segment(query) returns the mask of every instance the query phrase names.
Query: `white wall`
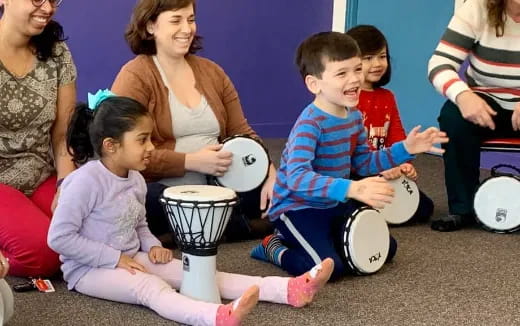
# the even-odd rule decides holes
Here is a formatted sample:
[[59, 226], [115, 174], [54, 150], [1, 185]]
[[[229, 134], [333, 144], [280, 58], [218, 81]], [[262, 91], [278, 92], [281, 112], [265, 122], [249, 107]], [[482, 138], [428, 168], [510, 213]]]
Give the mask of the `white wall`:
[[332, 31], [343, 32], [345, 31], [345, 26], [347, 14], [346, 15], [347, 5], [347, 1], [349, 0], [334, 0], [333, 5], [333, 14], [332, 27]]

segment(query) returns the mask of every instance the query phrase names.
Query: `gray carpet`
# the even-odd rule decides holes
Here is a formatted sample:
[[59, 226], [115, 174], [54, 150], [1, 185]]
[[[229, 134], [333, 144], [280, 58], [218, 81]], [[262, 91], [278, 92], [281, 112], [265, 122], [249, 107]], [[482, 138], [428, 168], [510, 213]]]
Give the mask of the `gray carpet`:
[[[520, 241], [518, 234], [508, 235], [493, 234], [474, 228], [452, 233], [432, 232], [427, 224], [393, 228], [391, 232], [399, 242], [398, 252], [393, 262], [387, 265], [376, 275], [365, 277], [348, 277], [327, 286], [310, 306], [301, 309], [261, 302], [244, 325], [461, 325], [520, 325], [520, 283], [517, 278], [520, 267]], [[34, 292], [15, 294], [15, 315], [10, 325], [173, 325], [170, 321], [165, 320], [146, 308], [96, 299], [67, 291], [62, 281], [55, 280], [56, 292], [47, 294]], [[249, 258], [249, 251], [256, 242], [224, 244], [219, 248], [218, 263], [220, 270], [255, 275], [286, 275], [273, 266]], [[437, 156], [423, 155], [418, 157], [416, 164], [420, 174], [419, 185], [436, 203], [435, 217], [447, 212], [443, 179], [443, 161]], [[278, 159], [282, 141], [271, 139], [267, 142], [273, 156]], [[11, 284], [21, 281], [15, 278], [7, 278]]]

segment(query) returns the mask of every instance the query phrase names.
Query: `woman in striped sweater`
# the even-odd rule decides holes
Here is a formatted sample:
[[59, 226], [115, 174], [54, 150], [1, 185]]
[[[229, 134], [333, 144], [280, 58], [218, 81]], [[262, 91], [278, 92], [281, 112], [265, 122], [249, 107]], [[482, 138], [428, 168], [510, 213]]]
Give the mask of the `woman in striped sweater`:
[[[429, 62], [428, 71], [430, 80], [437, 90], [449, 99], [444, 105], [438, 118], [441, 130], [447, 132], [451, 142], [444, 144], [445, 180], [448, 194], [449, 214], [432, 223], [432, 229], [439, 231], [454, 231], [474, 222], [473, 209], [473, 198], [479, 182], [480, 144], [484, 139], [494, 137], [520, 137], [520, 0], [467, 0], [455, 13]], [[466, 81], [462, 80], [457, 73], [465, 60], [469, 60], [466, 72]]]

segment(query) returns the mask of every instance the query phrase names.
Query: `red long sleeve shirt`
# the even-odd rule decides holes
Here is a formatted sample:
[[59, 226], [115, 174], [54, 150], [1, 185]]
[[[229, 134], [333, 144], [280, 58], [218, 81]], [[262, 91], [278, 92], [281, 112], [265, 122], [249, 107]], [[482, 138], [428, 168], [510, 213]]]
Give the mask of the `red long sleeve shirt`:
[[363, 120], [370, 144], [376, 149], [380, 149], [389, 147], [393, 144], [406, 138], [406, 134], [402, 125], [397, 106], [393, 93], [386, 89], [382, 88], [378, 88], [371, 91], [365, 90], [361, 90], [358, 108], [363, 113]]

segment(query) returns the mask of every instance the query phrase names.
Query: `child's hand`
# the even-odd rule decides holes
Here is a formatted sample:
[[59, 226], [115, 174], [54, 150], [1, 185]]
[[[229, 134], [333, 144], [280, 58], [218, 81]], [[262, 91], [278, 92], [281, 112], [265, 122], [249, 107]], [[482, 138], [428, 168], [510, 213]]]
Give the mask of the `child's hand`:
[[388, 170], [386, 170], [380, 173], [386, 180], [391, 180], [399, 178], [402, 174], [402, 171], [400, 167], [396, 167]]
[[135, 270], [138, 270], [142, 272], [146, 272], [145, 267], [140, 264], [137, 262], [132, 258], [126, 255], [122, 254], [121, 255], [119, 261], [116, 267], [122, 268], [127, 270], [132, 274], [136, 274]]
[[369, 177], [358, 181], [353, 181], [350, 186], [348, 192], [347, 197], [357, 200], [375, 208], [383, 208], [387, 204], [392, 202], [394, 191], [393, 187], [382, 177]]
[[416, 181], [418, 176], [415, 168], [412, 164], [408, 163], [405, 163], [400, 165], [400, 169], [403, 174], [407, 177], [415, 181]]
[[149, 258], [152, 263], [157, 264], [157, 263], [162, 264], [170, 262], [173, 258], [173, 254], [171, 250], [159, 246], [155, 246], [153, 247], [152, 247], [148, 254]]
[[444, 131], [443, 133], [435, 127], [431, 127], [422, 132], [419, 132], [421, 126], [415, 126], [412, 130], [408, 135], [404, 142], [404, 145], [409, 154], [414, 154], [423, 153], [429, 151], [436, 153], [442, 153], [445, 151], [443, 149], [433, 146], [433, 144], [447, 143], [449, 139]]

